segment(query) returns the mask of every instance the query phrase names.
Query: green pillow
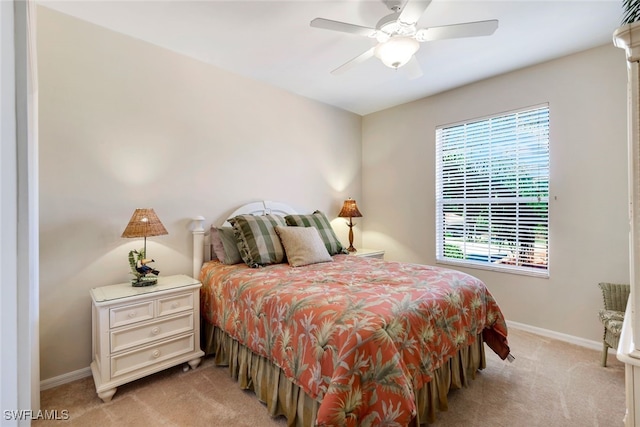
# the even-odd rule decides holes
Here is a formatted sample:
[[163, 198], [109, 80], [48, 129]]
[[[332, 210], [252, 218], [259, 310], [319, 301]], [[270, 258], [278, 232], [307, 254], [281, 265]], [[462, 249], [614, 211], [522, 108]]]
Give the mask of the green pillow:
[[320, 211], [316, 211], [312, 214], [306, 215], [287, 215], [285, 218], [287, 225], [294, 226], [315, 227], [318, 231], [324, 243], [326, 248], [330, 255], [345, 253], [348, 253], [338, 239], [327, 217]]
[[283, 217], [276, 215], [265, 215], [259, 216], [247, 214], [236, 216], [228, 220], [233, 227], [239, 251], [244, 262], [251, 267], [257, 267], [272, 264], [282, 263], [285, 257], [285, 253], [278, 235], [275, 230], [275, 225], [286, 226], [286, 222]]
[[230, 265], [243, 262], [238, 248], [234, 231], [232, 227], [211, 227], [211, 239], [213, 250], [216, 256], [222, 263]]

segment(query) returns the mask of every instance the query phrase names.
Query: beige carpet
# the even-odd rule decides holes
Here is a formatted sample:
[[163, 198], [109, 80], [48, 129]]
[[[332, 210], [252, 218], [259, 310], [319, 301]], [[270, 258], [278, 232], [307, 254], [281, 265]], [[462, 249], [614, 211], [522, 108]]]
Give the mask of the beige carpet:
[[[479, 373], [469, 387], [451, 392], [449, 396], [449, 411], [437, 413], [437, 421], [433, 426], [443, 427], [462, 426], [468, 427], [533, 426], [583, 427], [590, 426], [612, 427], [621, 426], [625, 410], [624, 383], [624, 366], [610, 354], [608, 368], [599, 367], [600, 352], [512, 329], [510, 333], [510, 345], [516, 360], [512, 363], [502, 361], [487, 348], [487, 368]], [[111, 402], [103, 403], [96, 395], [92, 377], [86, 378], [41, 392], [41, 405], [43, 410], [69, 410], [69, 421], [34, 421], [33, 426], [65, 425], [70, 426], [248, 426], [286, 426], [284, 418], [273, 419], [268, 416], [264, 405], [257, 401], [253, 393], [240, 390], [237, 384], [229, 378], [226, 368], [213, 366], [211, 359], [205, 359], [201, 366], [185, 373], [179, 366], [120, 387]]]

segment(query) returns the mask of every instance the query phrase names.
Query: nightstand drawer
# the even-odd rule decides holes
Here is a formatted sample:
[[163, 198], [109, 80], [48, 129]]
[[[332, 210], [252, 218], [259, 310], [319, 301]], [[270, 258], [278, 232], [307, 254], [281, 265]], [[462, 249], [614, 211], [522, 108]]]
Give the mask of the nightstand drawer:
[[148, 324], [132, 327], [111, 332], [110, 344], [112, 353], [124, 350], [140, 345], [146, 344], [186, 332], [192, 331], [194, 327], [193, 311], [179, 316], [165, 319]]
[[110, 310], [110, 327], [113, 328], [147, 320], [154, 317], [154, 301], [147, 301], [147, 302], [112, 308]]
[[193, 292], [183, 294], [160, 299], [158, 301], [158, 316], [164, 316], [187, 310], [193, 310]]
[[159, 363], [180, 355], [190, 353], [194, 351], [194, 334], [190, 334], [182, 337], [172, 339], [150, 346], [119, 355], [111, 357], [111, 376], [112, 378]]

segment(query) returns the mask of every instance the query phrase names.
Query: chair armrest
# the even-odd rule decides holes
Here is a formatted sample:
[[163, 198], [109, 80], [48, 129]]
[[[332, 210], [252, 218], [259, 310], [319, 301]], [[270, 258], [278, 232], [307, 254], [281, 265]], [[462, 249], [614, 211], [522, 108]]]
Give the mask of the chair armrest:
[[598, 313], [599, 318], [602, 323], [604, 323], [611, 320], [623, 321], [624, 319], [624, 312], [612, 310], [600, 309]]

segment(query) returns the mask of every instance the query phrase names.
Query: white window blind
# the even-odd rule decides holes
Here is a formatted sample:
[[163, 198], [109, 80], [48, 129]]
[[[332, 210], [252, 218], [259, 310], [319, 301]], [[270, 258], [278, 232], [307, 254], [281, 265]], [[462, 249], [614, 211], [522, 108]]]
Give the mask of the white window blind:
[[438, 127], [436, 133], [436, 258], [440, 262], [548, 276], [549, 158], [549, 107], [544, 106], [453, 125]]

